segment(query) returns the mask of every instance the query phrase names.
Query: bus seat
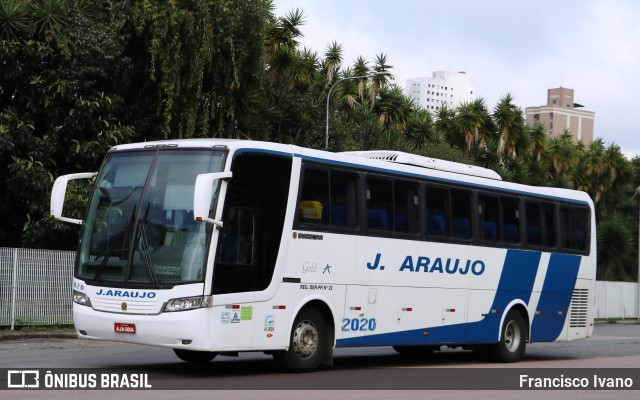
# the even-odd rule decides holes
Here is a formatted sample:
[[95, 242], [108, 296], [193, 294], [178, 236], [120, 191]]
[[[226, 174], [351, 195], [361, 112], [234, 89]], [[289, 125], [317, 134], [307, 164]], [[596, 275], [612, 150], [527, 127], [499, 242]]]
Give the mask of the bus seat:
[[332, 206], [331, 211], [331, 225], [343, 227], [347, 225], [346, 220], [346, 208], [343, 204], [340, 204]]
[[395, 215], [395, 230], [398, 231], [403, 232], [407, 232], [409, 229], [409, 225], [408, 216], [406, 212], [397, 212]]
[[586, 235], [584, 231], [582, 230], [576, 230], [575, 235], [576, 242], [576, 246], [577, 248], [582, 250], [586, 249]]
[[430, 235], [442, 235], [445, 233], [446, 229], [445, 219], [443, 215], [429, 215], [427, 218], [427, 233]]
[[497, 225], [495, 222], [491, 221], [485, 221], [484, 224], [484, 239], [492, 240], [496, 240], [497, 238]]
[[504, 239], [507, 241], [511, 242], [515, 242], [519, 241], [519, 236], [518, 225], [514, 224], [504, 224], [503, 228], [504, 230]]
[[321, 202], [314, 200], [310, 201], [304, 200], [306, 201], [301, 201], [300, 206], [300, 215], [303, 220], [318, 222], [322, 219], [323, 211], [323, 206]]
[[540, 227], [535, 226], [531, 226], [527, 228], [527, 240], [529, 244], [541, 244], [541, 231]]
[[370, 229], [380, 229], [387, 230], [389, 225], [388, 214], [386, 210], [382, 209], [369, 209], [368, 212], [368, 225]]
[[452, 220], [452, 236], [455, 238], [467, 238], [471, 236], [470, 220], [465, 218], [457, 218]]

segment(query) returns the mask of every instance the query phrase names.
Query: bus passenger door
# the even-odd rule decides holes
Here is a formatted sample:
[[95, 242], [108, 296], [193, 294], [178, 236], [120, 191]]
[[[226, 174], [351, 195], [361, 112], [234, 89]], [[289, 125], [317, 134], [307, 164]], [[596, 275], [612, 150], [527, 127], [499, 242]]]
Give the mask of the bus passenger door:
[[224, 305], [224, 308], [218, 308], [218, 314], [214, 315], [212, 329], [214, 336], [214, 343], [217, 348], [229, 348], [234, 350], [250, 349], [253, 345], [254, 304], [255, 292], [258, 282], [258, 269], [259, 211], [257, 202], [251, 194], [236, 190], [232, 188], [228, 191], [222, 220], [223, 224], [219, 239], [214, 267], [213, 282], [214, 305]]

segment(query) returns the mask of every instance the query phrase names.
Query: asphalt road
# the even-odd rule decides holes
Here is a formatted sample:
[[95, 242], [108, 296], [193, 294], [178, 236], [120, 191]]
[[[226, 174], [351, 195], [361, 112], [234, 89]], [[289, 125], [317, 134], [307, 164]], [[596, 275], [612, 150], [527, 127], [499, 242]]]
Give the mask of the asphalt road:
[[[608, 324], [596, 326], [593, 338], [563, 343], [535, 343], [528, 346], [524, 360], [516, 364], [494, 364], [479, 359], [471, 352], [458, 349], [444, 349], [428, 358], [410, 358], [399, 355], [389, 347], [336, 349], [334, 367], [309, 374], [281, 373], [275, 369], [271, 357], [260, 353], [248, 353], [235, 357], [218, 357], [205, 368], [191, 366], [182, 362], [168, 349], [110, 342], [96, 342], [73, 339], [40, 339], [0, 341], [0, 369], [42, 369], [79, 368], [150, 374], [150, 384], [155, 388], [190, 389], [179, 393], [171, 390], [127, 391], [127, 398], [201, 398], [203, 393], [195, 389], [207, 389], [207, 397], [232, 399], [237, 398], [326, 398], [327, 394], [351, 398], [425, 398], [425, 393], [437, 394], [437, 398], [453, 399], [480, 398], [513, 398], [513, 389], [522, 375], [548, 377], [590, 376], [596, 375], [633, 379], [635, 388], [640, 387], [640, 324]], [[639, 398], [640, 391], [617, 390], [604, 392], [592, 390], [572, 391], [517, 390], [519, 399], [558, 398], [595, 398]], [[46, 399], [109, 398], [106, 391], [57, 391], [46, 391]], [[36, 391], [0, 391], [0, 398], [43, 398], [35, 396]], [[7, 377], [0, 376], [0, 382]]]

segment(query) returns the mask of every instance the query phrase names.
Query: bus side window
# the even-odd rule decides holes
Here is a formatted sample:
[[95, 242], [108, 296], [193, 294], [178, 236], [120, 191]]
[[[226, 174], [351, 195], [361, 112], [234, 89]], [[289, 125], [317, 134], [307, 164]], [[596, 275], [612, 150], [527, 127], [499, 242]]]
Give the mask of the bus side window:
[[427, 235], [432, 236], [449, 236], [449, 194], [448, 190], [434, 187], [426, 187], [426, 225]]
[[374, 230], [392, 230], [394, 225], [393, 216], [393, 192], [392, 181], [380, 179], [369, 179], [367, 182], [366, 196], [367, 202], [367, 214], [368, 228]]
[[576, 249], [584, 251], [589, 249], [589, 244], [589, 213], [587, 209], [581, 208], [575, 208], [575, 223], [576, 227], [575, 234]]
[[542, 205], [544, 229], [543, 230], [543, 245], [551, 248], [556, 247], [556, 209], [554, 203], [543, 203]]
[[560, 208], [561, 226], [561, 246], [566, 249], [577, 250], [583, 251], [587, 249], [587, 238], [589, 225], [588, 222], [588, 213], [586, 209], [563, 206]]
[[575, 249], [575, 225], [573, 209], [565, 206], [560, 206], [560, 226], [561, 230], [560, 243], [561, 247], [567, 249]]
[[328, 171], [317, 170], [307, 167], [304, 171], [300, 201], [298, 209], [298, 221], [302, 223], [308, 223], [319, 224], [326, 223], [329, 221], [323, 221], [324, 217], [328, 220], [329, 200], [329, 176]]
[[451, 217], [452, 237], [466, 239], [471, 238], [472, 233], [471, 220], [472, 195], [470, 191], [453, 189], [451, 192]]
[[537, 246], [542, 244], [542, 234], [541, 213], [540, 204], [533, 202], [526, 202], [525, 210], [526, 216], [525, 225], [526, 223], [526, 239], [528, 244]]
[[503, 241], [511, 243], [516, 243], [520, 242], [519, 219], [519, 198], [503, 197], [501, 198], [502, 214], [502, 221]]
[[331, 171], [330, 176], [331, 189], [330, 198], [331, 207], [327, 216], [329, 224], [336, 227], [357, 227], [357, 211], [356, 207], [357, 201], [357, 175], [353, 173], [338, 171]]
[[394, 215], [395, 225], [394, 230], [397, 232], [414, 233], [418, 233], [418, 206], [417, 185], [408, 182], [396, 181], [394, 184]]
[[500, 239], [499, 203], [498, 197], [481, 195], [479, 198], [479, 210], [481, 224], [480, 231], [482, 240], [495, 241]]

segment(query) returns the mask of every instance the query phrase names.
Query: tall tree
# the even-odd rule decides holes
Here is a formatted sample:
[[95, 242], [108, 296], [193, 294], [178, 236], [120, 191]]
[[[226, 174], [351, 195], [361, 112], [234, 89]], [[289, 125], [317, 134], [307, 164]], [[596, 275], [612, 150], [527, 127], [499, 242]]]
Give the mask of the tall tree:
[[[251, 0], [240, 2], [229, 0], [216, 0], [201, 2], [161, 2], [150, 0], [141, 0], [133, 4], [133, 15], [137, 33], [147, 45], [151, 56], [149, 78], [157, 84], [146, 87], [148, 94], [157, 100], [155, 115], [161, 127], [161, 137], [168, 138], [219, 136], [234, 137], [238, 116], [242, 111], [243, 97], [259, 84], [261, 73], [264, 69], [264, 42], [275, 35], [268, 22], [271, 14], [272, 2], [263, 0]], [[285, 43], [295, 37], [290, 26], [286, 28], [278, 39]]]
[[540, 161], [543, 153], [547, 146], [547, 137], [546, 130], [543, 124], [538, 123], [531, 127], [527, 128], [527, 133], [529, 140], [529, 149], [532, 159], [536, 162]]
[[[368, 63], [364, 57], [358, 56], [353, 66], [353, 76], [366, 76], [370, 74], [370, 69], [369, 71]], [[358, 94], [360, 101], [364, 101], [364, 96], [365, 88], [367, 80], [363, 78], [358, 80]]]
[[484, 149], [493, 135], [494, 128], [494, 124], [484, 103], [484, 99], [480, 98], [472, 101], [461, 104], [458, 109], [455, 118], [455, 122], [458, 133], [464, 140], [465, 150], [469, 156], [473, 156], [476, 152], [476, 148]]
[[548, 153], [551, 164], [551, 170], [550, 174], [554, 180], [555, 184], [562, 187], [573, 187], [571, 182], [573, 169], [578, 160], [579, 152], [573, 141], [571, 134], [566, 130], [561, 136], [550, 138], [548, 146]]
[[405, 132], [408, 121], [413, 110], [412, 103], [404, 94], [402, 89], [396, 85], [382, 88], [379, 93], [380, 99], [376, 108], [380, 116], [379, 119], [384, 128], [388, 130], [393, 129], [399, 132]]
[[[0, 11], [22, 7], [22, 24], [11, 23], [0, 28], [5, 30], [0, 35], [8, 39], [0, 46], [0, 116], [0, 185], [4, 188], [0, 193], [0, 243], [13, 246], [68, 247], [77, 232], [71, 226], [55, 223], [49, 219], [48, 198], [53, 178], [63, 173], [97, 169], [106, 150], [115, 144], [131, 140], [134, 130], [124, 123], [127, 114], [117, 76], [126, 76], [128, 60], [123, 51], [127, 38], [120, 33], [126, 19], [122, 8], [105, 2], [93, 3], [84, 1], [54, 0], [43, 2], [17, 2], [10, 0], [0, 0]], [[71, 201], [69, 212], [79, 216], [82, 209], [79, 202]]]
[[384, 52], [376, 55], [374, 62], [373, 73], [380, 74], [372, 78], [369, 88], [369, 98], [372, 108], [375, 104], [378, 93], [381, 89], [383, 87], [388, 84], [391, 76], [390, 71], [393, 67], [387, 64], [387, 56]]
[[334, 80], [334, 76], [339, 69], [342, 62], [343, 56], [343, 49], [342, 45], [334, 41], [328, 47], [325, 53], [325, 57], [324, 59], [323, 66], [325, 70], [326, 78], [326, 82], [328, 86], [332, 85]]
[[507, 157], [513, 159], [517, 157], [517, 152], [518, 142], [521, 141], [524, 133], [524, 117], [521, 109], [513, 103], [513, 97], [509, 93], [504, 95], [494, 109], [493, 117], [497, 126], [498, 132], [498, 137], [497, 154], [502, 157]]

